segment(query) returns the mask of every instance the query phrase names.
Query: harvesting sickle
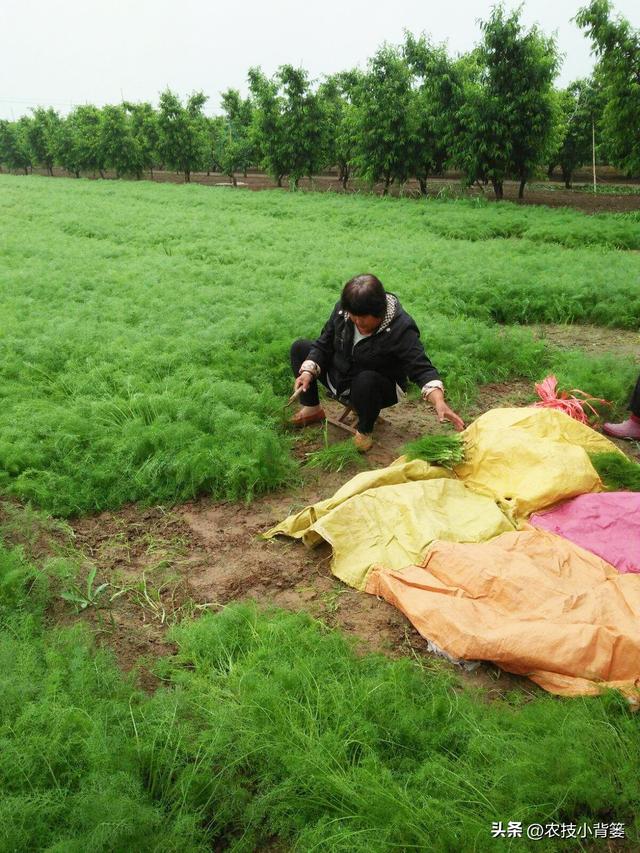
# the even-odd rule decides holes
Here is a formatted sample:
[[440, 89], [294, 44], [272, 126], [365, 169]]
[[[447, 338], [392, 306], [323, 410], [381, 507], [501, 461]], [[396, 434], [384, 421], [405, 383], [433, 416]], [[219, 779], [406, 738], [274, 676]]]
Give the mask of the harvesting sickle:
[[465, 427], [461, 417], [446, 404], [442, 380], [425, 352], [416, 323], [403, 308], [395, 295], [386, 291], [378, 278], [371, 274], [362, 274], [349, 280], [317, 340], [299, 339], [291, 346], [291, 364], [295, 378], [293, 400], [297, 396], [302, 406], [291, 420], [293, 426], [302, 427], [323, 421], [326, 415], [319, 402], [317, 382], [321, 382], [328, 390], [331, 396], [355, 410], [358, 420], [353, 442], [360, 452], [367, 452], [373, 444], [372, 432], [381, 409], [395, 405], [401, 398], [410, 379], [421, 388], [423, 399], [433, 405], [441, 423], [448, 421], [459, 431]]

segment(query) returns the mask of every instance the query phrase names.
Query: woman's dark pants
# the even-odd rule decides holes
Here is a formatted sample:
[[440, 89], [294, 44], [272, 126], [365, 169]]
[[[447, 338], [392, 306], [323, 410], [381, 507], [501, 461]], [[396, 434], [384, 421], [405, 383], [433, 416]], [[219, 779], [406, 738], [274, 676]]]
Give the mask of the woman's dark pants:
[[[358, 432], [366, 434], [371, 433], [381, 409], [397, 404], [396, 383], [376, 371], [364, 370], [355, 375], [351, 381], [350, 392], [346, 397], [348, 403], [358, 414]], [[294, 376], [298, 375], [302, 363], [306, 360], [314, 342], [312, 340], [300, 339], [291, 344], [291, 364]], [[302, 405], [309, 406], [319, 405], [319, 398], [317, 381], [313, 379], [307, 391], [301, 394], [299, 398]], [[326, 373], [323, 369], [318, 378], [323, 385], [328, 388]]]
[[640, 376], [638, 379], [630, 401], [629, 408], [633, 415], [640, 418]]

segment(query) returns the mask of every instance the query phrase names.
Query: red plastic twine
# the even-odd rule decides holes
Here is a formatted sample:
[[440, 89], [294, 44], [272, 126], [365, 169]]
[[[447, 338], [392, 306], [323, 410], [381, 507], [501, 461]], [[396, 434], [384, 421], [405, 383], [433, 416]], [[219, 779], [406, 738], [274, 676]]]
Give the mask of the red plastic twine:
[[548, 375], [543, 381], [535, 384], [535, 389], [541, 401], [532, 404], [533, 407], [542, 408], [550, 408], [562, 411], [569, 416], [582, 423], [588, 424], [588, 417], [585, 411], [585, 406], [594, 417], [598, 419], [598, 413], [593, 407], [592, 402], [610, 406], [610, 402], [600, 398], [596, 398], [579, 389], [572, 389], [568, 391], [558, 391], [556, 375]]

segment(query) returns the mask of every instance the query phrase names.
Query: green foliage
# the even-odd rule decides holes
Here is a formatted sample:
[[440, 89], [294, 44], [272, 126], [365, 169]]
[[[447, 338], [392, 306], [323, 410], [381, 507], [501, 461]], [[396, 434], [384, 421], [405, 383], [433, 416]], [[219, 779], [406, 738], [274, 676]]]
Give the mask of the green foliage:
[[101, 111], [100, 142], [103, 162], [106, 168], [111, 168], [115, 170], [118, 177], [125, 175], [141, 175], [143, 164], [141, 153], [136, 137], [132, 133], [131, 123], [128, 114], [123, 106], [116, 106], [106, 105]]
[[74, 583], [61, 593], [61, 598], [74, 605], [77, 613], [89, 607], [97, 607], [101, 604], [105, 592], [109, 585], [108, 583], [102, 583], [95, 586], [95, 581], [97, 570], [95, 566], [91, 566], [88, 572], [86, 580], [84, 585]]
[[26, 563], [18, 551], [9, 551], [0, 544], [0, 688], [3, 698], [0, 709], [0, 849], [5, 850], [63, 850], [77, 853], [88, 850], [193, 851], [204, 849], [204, 836], [194, 813], [166, 815], [148, 790], [141, 769], [134, 717], [145, 700], [120, 673], [108, 653], [95, 650], [86, 632], [78, 628], [59, 630], [43, 628], [43, 613], [48, 600], [47, 580], [43, 572]]
[[289, 349], [292, 339], [317, 336], [347, 276], [372, 268], [418, 322], [428, 352], [443, 375], [449, 397], [456, 406], [475, 399], [478, 384], [527, 377], [534, 381], [553, 371], [567, 388], [577, 387], [623, 406], [633, 383], [632, 361], [557, 352], [522, 328], [497, 327], [494, 322], [587, 322], [638, 328], [640, 301], [636, 285], [640, 256], [609, 247], [638, 239], [634, 216], [588, 217], [574, 212], [457, 202], [386, 200], [368, 196], [242, 194], [196, 186], [184, 188], [149, 183], [51, 182], [43, 178], [1, 176], [3, 255], [0, 267], [0, 491], [64, 515], [119, 506], [131, 500], [171, 503], [206, 492], [220, 499], [244, 499], [288, 482], [294, 470], [288, 438], [281, 429], [283, 400], [290, 391]]
[[318, 94], [323, 115], [325, 154], [326, 164], [338, 166], [340, 180], [345, 190], [354, 170], [354, 155], [356, 144], [357, 130], [355, 118], [356, 109], [353, 103], [353, 93], [357, 86], [361, 76], [361, 72], [355, 70], [329, 76], [319, 87]]
[[469, 182], [491, 180], [497, 199], [503, 198], [503, 181], [509, 177], [516, 177], [521, 183], [520, 194], [540, 163], [545, 161], [554, 144], [554, 129], [557, 123], [555, 110], [556, 102], [552, 86], [558, 63], [558, 56], [554, 40], [546, 37], [535, 26], [526, 33], [520, 21], [520, 9], [507, 15], [503, 5], [494, 7], [490, 18], [481, 24], [484, 38], [477, 52], [478, 74], [467, 81], [464, 90], [464, 101], [459, 112], [460, 133], [457, 142], [458, 147], [457, 158], [462, 165]]
[[284, 175], [288, 175], [293, 185], [297, 186], [299, 179], [305, 175], [310, 177], [323, 169], [326, 164], [327, 132], [321, 96], [312, 88], [305, 69], [283, 64], [272, 79], [267, 79], [260, 69], [252, 68], [249, 73], [249, 83], [255, 106], [252, 137], [261, 156], [264, 167], [280, 185]]
[[218, 614], [180, 625], [173, 636], [179, 647], [177, 660], [164, 662], [161, 673], [180, 689], [175, 695], [157, 694], [139, 727], [145, 771], [170, 814], [177, 794], [185, 805], [197, 804], [213, 838], [239, 850], [261, 849], [272, 837], [297, 849], [384, 851], [395, 849], [471, 850], [487, 847], [491, 821], [516, 816], [524, 822], [586, 820], [613, 813], [626, 823], [628, 838], [638, 837], [637, 806], [639, 801], [637, 721], [620, 698], [560, 701], [546, 695], [515, 708], [506, 700], [483, 702], [480, 695], [456, 688], [451, 676], [436, 668], [424, 670], [409, 661], [392, 661], [369, 655], [360, 658], [338, 634], [326, 631], [303, 614], [260, 614], [252, 607], [235, 605]]
[[372, 183], [383, 181], [385, 195], [393, 182], [404, 183], [411, 173], [411, 159], [415, 149], [411, 142], [419, 133], [416, 125], [418, 109], [411, 86], [411, 72], [399, 49], [384, 45], [369, 62], [367, 73], [359, 78], [353, 90], [355, 109], [353, 117], [354, 125], [354, 163], [360, 175], [366, 180]]
[[30, 124], [29, 119], [23, 119], [19, 122], [11, 123], [5, 120], [0, 120], [0, 166], [4, 165], [10, 169], [21, 169], [26, 175], [32, 163], [27, 134]]
[[157, 165], [159, 156], [158, 152], [160, 143], [159, 134], [158, 115], [150, 103], [132, 103], [126, 102], [122, 105], [130, 115], [130, 129], [136, 148], [136, 177], [141, 177], [142, 170], [151, 170]]
[[590, 459], [600, 478], [608, 490], [615, 491], [640, 491], [640, 464], [634, 462], [621, 454], [613, 452], [605, 453], [590, 454]]
[[[579, 256], [561, 251], [555, 254], [558, 248], [579, 249], [583, 248], [640, 249], [639, 214], [600, 214], [588, 216], [568, 208], [543, 211], [543, 215], [535, 208], [518, 206], [507, 202], [499, 206], [461, 200], [440, 202], [434, 201], [422, 209], [423, 222], [429, 230], [449, 240], [480, 241], [515, 238], [523, 241], [520, 246], [524, 254], [529, 254], [536, 244], [545, 244], [545, 251], [554, 253], [554, 266], [559, 274], [584, 260], [588, 257], [597, 265], [597, 253], [593, 252]], [[501, 246], [501, 254], [516, 250], [513, 244]], [[594, 280], [594, 290], [598, 293], [598, 286]], [[541, 262], [547, 266], [546, 258]]]
[[[34, 621], [38, 624], [48, 597], [49, 586], [47, 577], [26, 560], [22, 548], [6, 549], [0, 539], [0, 630], [24, 618]], [[30, 621], [27, 627], [33, 627], [35, 623]]]
[[612, 4], [607, 0], [592, 0], [589, 5], [580, 9], [576, 17], [577, 24], [586, 31], [599, 58], [598, 74], [603, 86], [605, 104], [603, 118], [603, 130], [612, 162], [630, 174], [640, 174], [640, 135], [638, 131], [638, 116], [640, 112], [640, 30], [633, 29], [627, 20], [619, 18], [611, 20]]
[[35, 108], [32, 118], [27, 130], [27, 137], [33, 161], [47, 168], [48, 172], [52, 175], [58, 149], [60, 132], [62, 121], [58, 113], [52, 109]]
[[101, 111], [93, 105], [83, 105], [77, 107], [66, 119], [64, 125], [72, 136], [71, 150], [73, 151], [71, 168], [64, 163], [62, 164], [71, 171], [83, 171], [98, 171], [102, 173], [105, 166], [101, 135]]
[[236, 182], [235, 171], [241, 171], [245, 173], [254, 160], [255, 154], [251, 133], [251, 129], [253, 121], [253, 107], [250, 99], [242, 99], [237, 90], [231, 89], [222, 94], [222, 104], [225, 114], [225, 118], [219, 122], [216, 134], [215, 151], [215, 160], [220, 169], [232, 178], [234, 186]]
[[285, 63], [270, 79], [258, 68], [248, 69], [250, 98], [244, 100], [234, 88], [222, 93], [223, 116], [205, 117], [202, 111], [207, 98], [201, 91], [191, 95], [184, 105], [169, 88], [161, 94], [157, 113], [149, 103], [78, 107], [62, 124], [54, 110], [37, 109], [32, 117], [0, 125], [0, 164], [27, 171], [33, 161], [44, 164], [51, 175], [54, 161], [76, 176], [112, 165], [118, 175], [141, 175], [159, 164], [183, 172], [187, 183], [193, 170], [220, 169], [231, 177], [253, 165], [261, 165], [280, 185], [287, 174], [294, 189], [303, 175], [311, 178], [328, 166], [338, 166], [343, 187], [356, 172], [371, 184], [382, 181], [386, 195], [392, 182], [401, 185], [413, 176], [426, 196], [428, 176], [447, 167], [463, 171], [469, 184], [492, 182], [497, 198], [502, 198], [504, 179], [519, 179], [521, 198], [526, 184], [544, 165], [550, 171], [559, 164], [568, 186], [575, 166], [587, 159], [591, 125], [595, 120], [599, 153], [630, 172], [640, 171], [637, 127], [640, 36], [624, 19], [610, 21], [611, 5], [607, 0], [595, 0], [575, 17], [589, 35], [600, 58], [592, 81], [578, 81], [560, 92], [552, 90], [559, 60], [554, 37], [548, 38], [535, 26], [526, 30], [521, 21], [522, 8], [508, 13], [502, 3], [494, 7], [488, 20], [481, 23], [482, 41], [468, 53], [452, 59], [443, 45], [434, 46], [426, 35], [406, 34], [402, 46], [383, 45], [369, 61], [366, 73], [353, 69], [328, 76], [318, 87], [304, 70]]
[[414, 441], [407, 443], [402, 449], [402, 453], [406, 455], [408, 459], [421, 459], [437, 465], [441, 465], [448, 468], [452, 468], [464, 461], [465, 455], [464, 443], [461, 437], [455, 434], [449, 435], [443, 434], [441, 435], [424, 435]]
[[[572, 174], [576, 168], [592, 159], [592, 144], [595, 125], [599, 123], [602, 110], [600, 93], [594, 80], [578, 80], [557, 94], [560, 117], [559, 145], [550, 159], [550, 167], [559, 164], [566, 189], [571, 187]], [[599, 127], [597, 139], [600, 134]]]
[[171, 90], [167, 89], [160, 94], [158, 122], [159, 137], [158, 146], [161, 159], [165, 165], [184, 173], [185, 182], [190, 182], [191, 172], [201, 168], [207, 157], [207, 129], [205, 119], [202, 111], [207, 98], [202, 92], [193, 93], [183, 105], [178, 97]]
[[431, 172], [441, 172], [451, 157], [449, 152], [457, 130], [457, 114], [461, 104], [462, 89], [461, 78], [461, 64], [450, 60], [443, 46], [434, 47], [423, 34], [418, 40], [408, 33], [403, 48], [403, 54], [419, 85], [413, 87], [412, 108], [414, 113], [411, 162], [413, 174], [419, 182], [423, 196], [427, 191], [427, 178]]
[[338, 472], [351, 465], [361, 467], [365, 464], [362, 455], [355, 446], [352, 439], [348, 439], [344, 441], [328, 444], [324, 447], [318, 450], [308, 454], [306, 465], [310, 468], [318, 468], [324, 471], [333, 472]]
[[80, 153], [80, 141], [79, 130], [76, 124], [75, 115], [72, 113], [61, 121], [61, 124], [57, 135], [55, 153], [55, 161], [70, 174], [74, 175], [76, 178], [80, 178], [80, 170], [82, 165]]

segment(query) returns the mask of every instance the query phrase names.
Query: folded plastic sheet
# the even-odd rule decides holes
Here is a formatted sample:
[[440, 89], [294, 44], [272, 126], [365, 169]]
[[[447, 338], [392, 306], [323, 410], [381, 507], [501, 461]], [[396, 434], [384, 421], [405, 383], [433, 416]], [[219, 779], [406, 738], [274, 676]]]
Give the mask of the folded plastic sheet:
[[428, 543], [437, 538], [465, 542], [483, 541], [511, 528], [495, 503], [517, 524], [530, 513], [579, 494], [599, 490], [603, 487], [586, 451], [618, 450], [610, 441], [560, 412], [543, 409], [495, 409], [480, 417], [463, 432], [468, 459], [452, 471], [418, 460], [400, 460], [386, 468], [360, 473], [329, 498], [292, 515], [266, 533], [267, 538], [280, 534], [302, 539], [311, 548], [324, 538], [334, 547], [333, 573], [350, 585], [361, 589], [372, 566], [381, 565], [396, 569], [421, 558]]
[[622, 573], [632, 572], [640, 573], [640, 492], [609, 492], [605, 493], [581, 495], [543, 513], [532, 515], [529, 521], [534, 526], [562, 536], [603, 559]]
[[588, 457], [589, 452], [621, 452], [613, 443], [589, 427], [574, 420], [562, 412], [548, 409], [516, 408], [498, 408], [483, 414], [462, 433], [466, 450], [466, 460], [455, 468], [455, 473], [470, 489], [495, 498], [514, 520], [525, 518], [530, 514], [576, 495], [602, 490], [602, 484]]
[[552, 533], [534, 529], [506, 533], [480, 545], [438, 541], [431, 544], [422, 563], [400, 570], [378, 569], [370, 573], [365, 591], [383, 597], [402, 611], [422, 635], [456, 659], [493, 661], [509, 672], [527, 676], [548, 691], [569, 696], [598, 694], [605, 686], [621, 689], [636, 703], [640, 697], [640, 575], [621, 574], [597, 556]]
[[[333, 549], [332, 573], [351, 586], [363, 589], [368, 574], [376, 564], [399, 568], [422, 558], [430, 542], [437, 539], [471, 542], [478, 542], [514, 528], [492, 499], [472, 493], [459, 481], [441, 477], [436, 479], [411, 481], [379, 486], [360, 492], [341, 502], [307, 527], [301, 535], [305, 544], [312, 547], [323, 540], [329, 542]], [[284, 532], [281, 525], [269, 533]]]
[[264, 534], [267, 539], [279, 534], [301, 539], [313, 523], [343, 503], [356, 495], [377, 487], [430, 479], [449, 478], [455, 476], [448, 469], [433, 465], [423, 460], [397, 461], [389, 467], [359, 473], [337, 490], [332, 497], [305, 508], [298, 513], [290, 516]]

